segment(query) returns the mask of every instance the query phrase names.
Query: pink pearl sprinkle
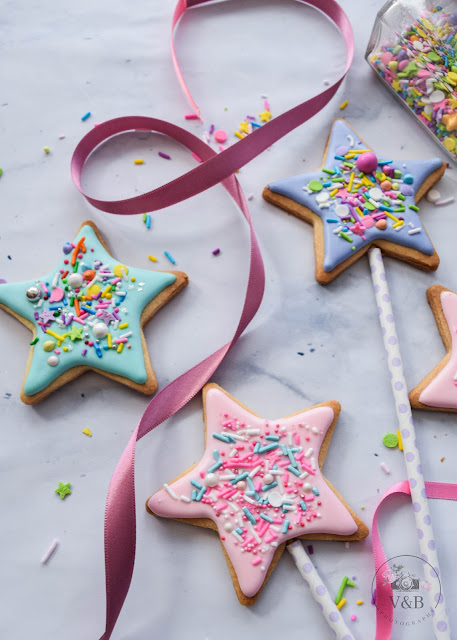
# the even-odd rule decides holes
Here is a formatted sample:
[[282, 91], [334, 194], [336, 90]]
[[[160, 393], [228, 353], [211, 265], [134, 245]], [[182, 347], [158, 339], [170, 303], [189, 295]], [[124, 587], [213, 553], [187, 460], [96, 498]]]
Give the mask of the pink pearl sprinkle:
[[351, 617], [351, 620], [354, 621], [358, 618], [356, 616], [354, 613]]

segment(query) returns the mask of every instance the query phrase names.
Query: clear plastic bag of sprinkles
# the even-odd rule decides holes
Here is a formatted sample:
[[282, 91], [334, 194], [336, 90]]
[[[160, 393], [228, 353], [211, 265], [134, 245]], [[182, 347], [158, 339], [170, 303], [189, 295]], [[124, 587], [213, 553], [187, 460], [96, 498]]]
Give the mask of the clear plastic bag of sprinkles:
[[436, 0], [389, 0], [378, 13], [365, 55], [367, 61], [382, 81], [433, 137], [452, 160], [457, 163], [457, 0], [438, 5]]

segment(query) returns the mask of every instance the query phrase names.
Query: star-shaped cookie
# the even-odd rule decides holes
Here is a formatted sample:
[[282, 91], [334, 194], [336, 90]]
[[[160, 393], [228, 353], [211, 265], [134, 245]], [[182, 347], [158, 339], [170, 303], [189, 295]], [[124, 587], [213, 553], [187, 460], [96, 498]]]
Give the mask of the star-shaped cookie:
[[143, 332], [143, 325], [189, 282], [185, 273], [177, 271], [150, 271], [127, 266], [117, 261], [108, 251], [95, 225], [91, 222], [84, 222], [73, 243], [66, 242], [62, 248], [63, 254], [56, 268], [46, 276], [19, 283], [0, 284], [0, 307], [14, 316], [34, 333], [20, 398], [27, 404], [35, 404], [66, 383], [70, 382], [87, 370], [93, 370], [146, 394], [153, 394], [158, 388]]
[[147, 510], [154, 515], [180, 520], [218, 532], [239, 600], [244, 605], [253, 604], [277, 563], [288, 540], [299, 537], [350, 541], [359, 540], [368, 535], [368, 529], [321, 473], [322, 468], [341, 406], [333, 400], [288, 417], [268, 421], [256, 415], [215, 384], [204, 386], [203, 398], [206, 447], [201, 461], [157, 492], [146, 503]]
[[327, 284], [364, 255], [370, 246], [377, 246], [387, 255], [403, 260], [425, 270], [435, 270], [439, 263], [439, 258], [419, 218], [417, 203], [439, 179], [445, 170], [445, 163], [439, 158], [420, 161], [395, 161], [384, 156], [376, 156], [344, 120], [335, 120], [332, 125], [321, 168], [314, 172], [287, 178], [271, 183], [264, 189], [263, 198], [314, 226], [315, 266], [316, 279], [322, 284]]
[[441, 361], [410, 393], [411, 406], [417, 409], [436, 411], [457, 412], [457, 294], [439, 285], [434, 285], [427, 290], [427, 298], [434, 314], [438, 329], [447, 352]]

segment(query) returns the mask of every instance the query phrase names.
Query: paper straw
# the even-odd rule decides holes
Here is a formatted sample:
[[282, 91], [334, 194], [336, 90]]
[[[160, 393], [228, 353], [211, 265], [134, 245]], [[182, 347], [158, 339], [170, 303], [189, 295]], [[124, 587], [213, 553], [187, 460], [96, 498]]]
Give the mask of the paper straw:
[[388, 367], [391, 374], [391, 384], [395, 402], [395, 406], [403, 443], [403, 451], [412, 500], [422, 558], [432, 565], [435, 570], [428, 566], [424, 566], [424, 573], [429, 573], [433, 587], [428, 593], [431, 609], [434, 613], [433, 620], [435, 636], [441, 640], [450, 640], [450, 629], [445, 607], [444, 592], [441, 584], [441, 596], [435, 575], [441, 576], [428, 502], [426, 496], [425, 486], [420, 457], [416, 442], [416, 436], [403, 368], [398, 340], [381, 251], [377, 248], [371, 248], [368, 253], [378, 312], [387, 357]]
[[293, 559], [301, 575], [309, 586], [315, 600], [320, 606], [326, 621], [330, 628], [334, 631], [336, 640], [354, 640], [354, 637], [346, 625], [340, 612], [333, 601], [300, 541], [296, 540], [286, 547]]

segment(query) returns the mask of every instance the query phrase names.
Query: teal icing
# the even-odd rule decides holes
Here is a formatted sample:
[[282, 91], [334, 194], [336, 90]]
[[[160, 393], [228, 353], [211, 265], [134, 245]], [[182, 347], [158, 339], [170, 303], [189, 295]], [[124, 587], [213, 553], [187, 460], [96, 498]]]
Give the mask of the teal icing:
[[[390, 222], [385, 230], [380, 230], [375, 227], [365, 230], [366, 241], [356, 234], [351, 235], [353, 242], [349, 243], [333, 233], [336, 224], [326, 222], [327, 218], [334, 218], [333, 209], [319, 208], [315, 193], [309, 193], [302, 188], [312, 180], [320, 180], [329, 178], [321, 170], [283, 179], [269, 184], [269, 189], [275, 193], [285, 196], [306, 207], [311, 210], [323, 220], [324, 240], [324, 259], [323, 263], [324, 271], [329, 272], [354, 254], [353, 247], [358, 250], [378, 239], [415, 249], [426, 255], [433, 255], [433, 246], [426, 232], [422, 226], [418, 213], [408, 208], [409, 204], [414, 204], [414, 198], [417, 191], [426, 178], [433, 172], [442, 166], [442, 160], [437, 158], [420, 161], [393, 161], [392, 167], [401, 171], [403, 175], [410, 173], [413, 177], [413, 194], [406, 197], [404, 202], [406, 210], [400, 214], [405, 220], [404, 228], [399, 231], [393, 229]], [[340, 163], [334, 158], [337, 147], [350, 147], [349, 136], [353, 139], [353, 148], [369, 148], [343, 120], [335, 120], [332, 126], [323, 166], [328, 169], [332, 169]], [[421, 228], [421, 232], [413, 235], [408, 235], [409, 223]], [[378, 158], [391, 159], [384, 156], [378, 154]]]
[[[176, 280], [176, 276], [170, 273], [154, 272], [128, 266], [128, 281], [122, 280], [117, 286], [118, 290], [127, 292], [127, 296], [119, 305], [119, 314], [123, 322], [129, 322], [128, 328], [114, 330], [112, 322], [108, 325], [113, 340], [123, 334], [133, 331], [121, 353], [113, 349], [104, 350], [103, 346], [107, 344], [107, 338], [99, 340], [102, 356], [98, 358], [95, 348], [85, 344], [84, 340], [95, 340], [89, 323], [96, 317], [89, 315], [84, 326], [74, 321], [67, 327], [83, 328], [83, 340], [72, 341], [68, 336], [60, 345], [59, 363], [54, 367], [47, 363], [48, 358], [55, 353], [43, 351], [43, 345], [46, 340], [55, 340], [52, 336], [44, 333], [33, 314], [49, 307], [49, 301], [45, 301], [40, 308], [26, 298], [26, 288], [41, 282], [46, 282], [50, 293], [55, 274], [67, 269], [72, 273], [72, 267], [63, 263], [65, 258], [70, 259], [71, 254], [67, 256], [63, 254], [58, 266], [49, 274], [37, 280], [30, 280], [19, 283], [8, 283], [0, 285], [0, 302], [34, 325], [39, 342], [32, 347], [33, 355], [28, 373], [24, 383], [24, 392], [28, 395], [33, 395], [43, 390], [57, 378], [70, 369], [79, 365], [83, 365], [127, 378], [136, 383], [141, 384], [146, 383], [147, 375], [141, 341], [140, 319], [143, 309], [164, 289]], [[82, 260], [83, 270], [93, 267], [94, 261], [99, 260], [103, 263], [102, 269], [122, 264], [107, 252], [98, 239], [94, 230], [89, 225], [85, 225], [76, 236], [74, 244], [84, 235], [87, 250]], [[53, 321], [48, 328], [61, 336], [66, 330]], [[69, 305], [63, 307], [63, 312], [67, 313], [75, 310]], [[63, 352], [63, 346], [72, 347], [71, 351]], [[113, 299], [117, 301], [121, 299], [113, 292]], [[64, 287], [59, 277], [57, 286]], [[109, 280], [105, 284], [99, 283], [103, 291]], [[86, 355], [82, 356], [83, 349], [87, 349]], [[131, 282], [130, 277], [135, 277], [135, 282]], [[86, 331], [90, 336], [85, 337]]]

